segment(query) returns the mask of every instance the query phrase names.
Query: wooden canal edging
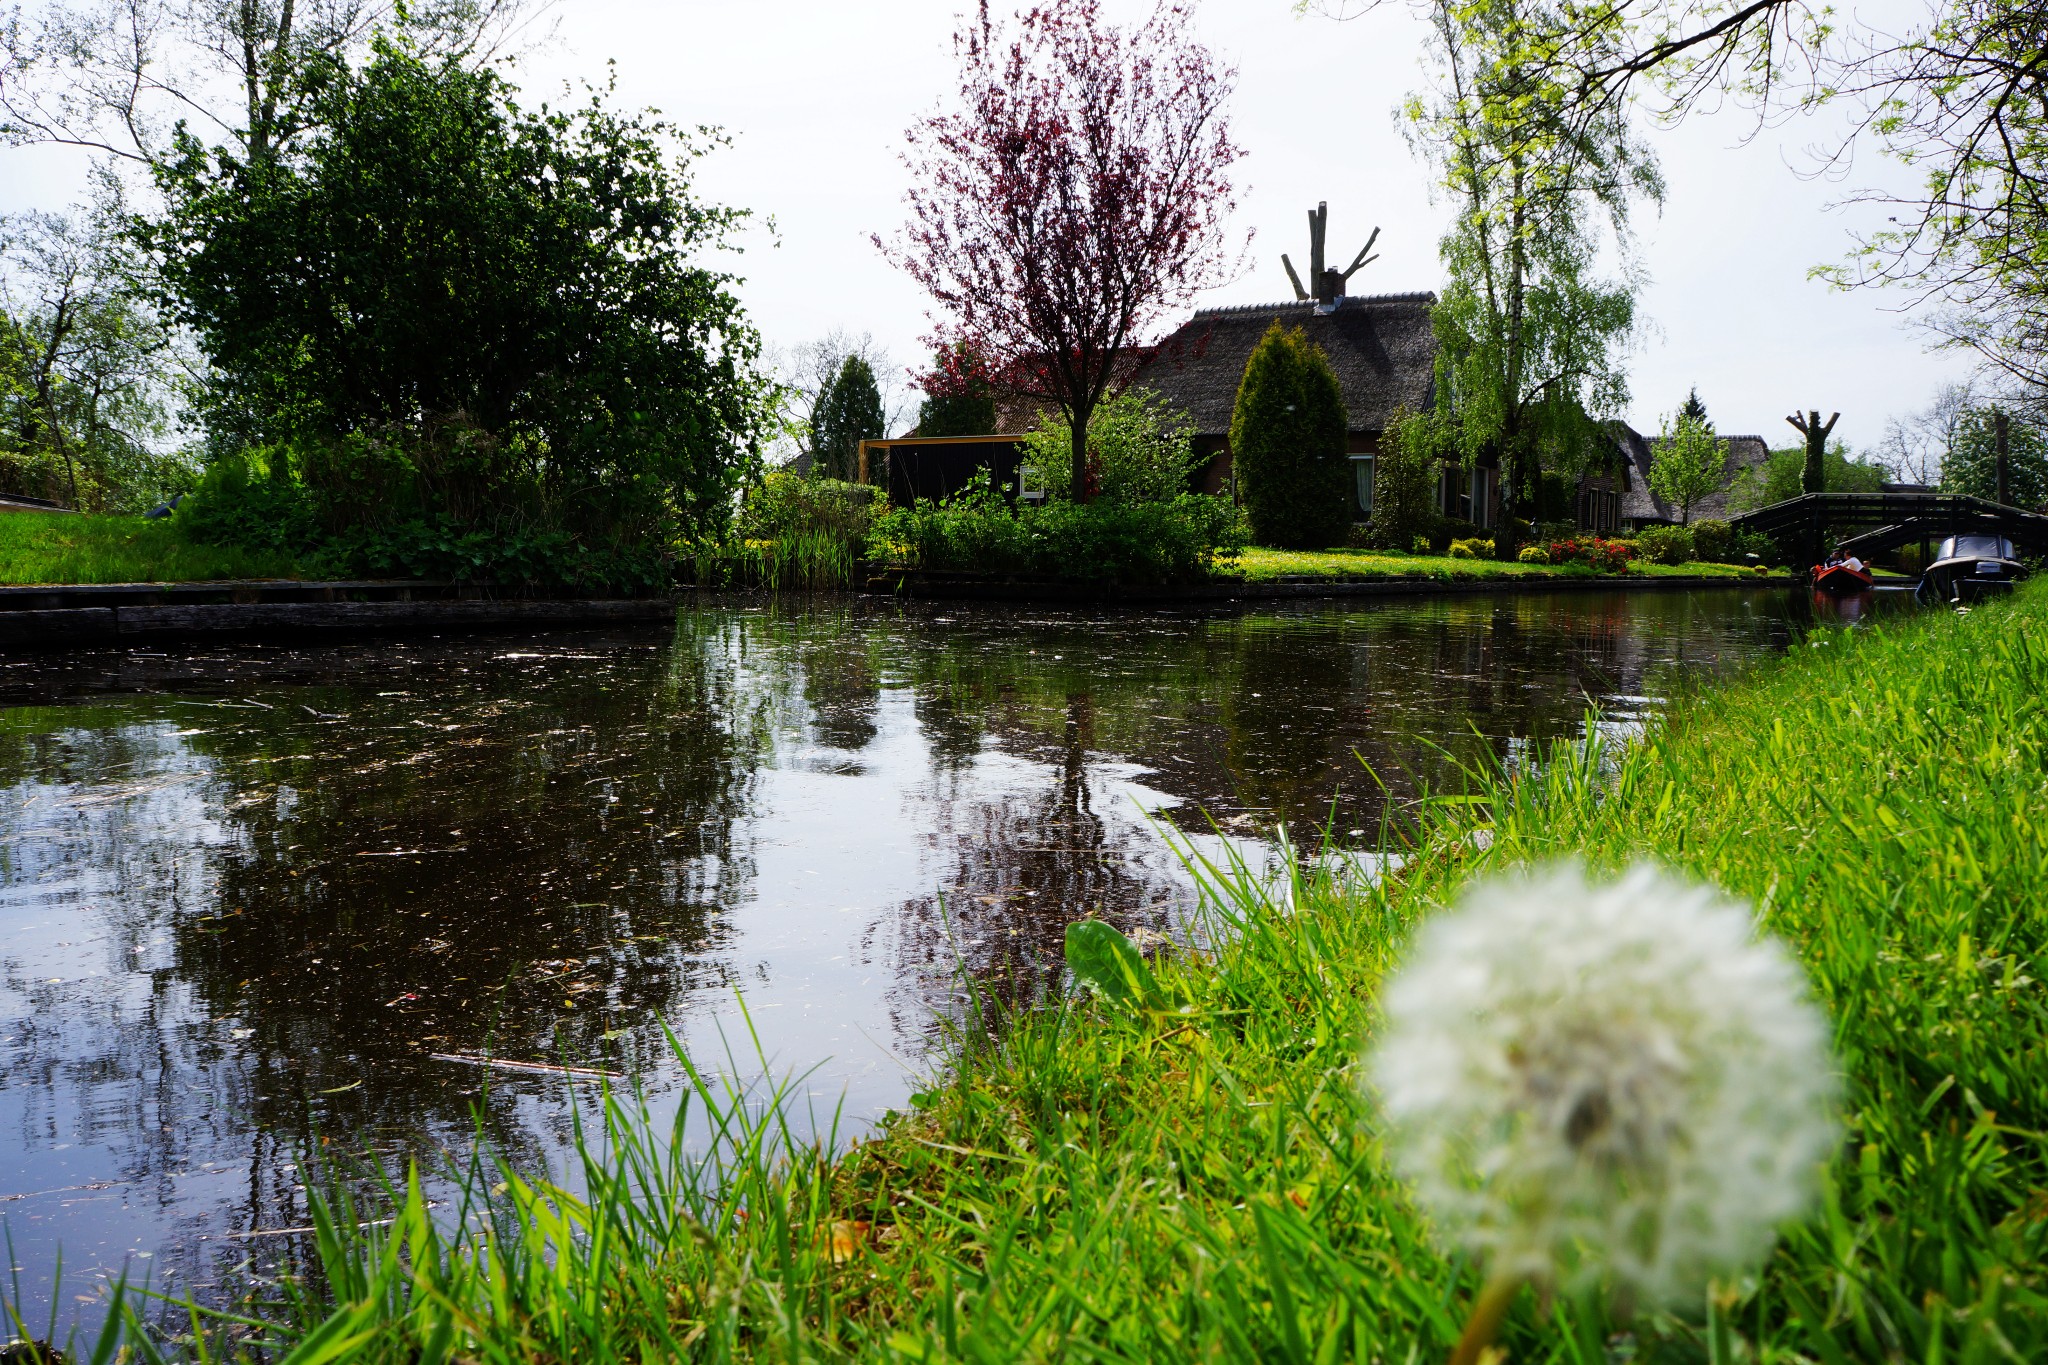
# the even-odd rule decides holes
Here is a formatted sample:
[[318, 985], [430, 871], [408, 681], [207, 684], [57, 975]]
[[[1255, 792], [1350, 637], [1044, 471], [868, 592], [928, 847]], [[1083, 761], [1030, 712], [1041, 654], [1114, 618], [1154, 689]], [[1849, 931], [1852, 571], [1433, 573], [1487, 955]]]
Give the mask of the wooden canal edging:
[[1553, 576], [1523, 575], [1449, 580], [1424, 576], [1352, 579], [1288, 578], [1258, 582], [1225, 582], [1167, 587], [1099, 584], [934, 571], [894, 570], [866, 574], [858, 591], [905, 598], [1097, 603], [1159, 604], [1351, 597], [1416, 597], [1471, 594], [1594, 591], [1686, 591], [1702, 589], [1785, 587], [1789, 579], [1742, 575], [1686, 576]]
[[[304, 581], [261, 580], [212, 583], [0, 586], [0, 650], [87, 648], [226, 637], [300, 638], [349, 633], [521, 628], [538, 629], [673, 622], [680, 598], [574, 599], [488, 597], [474, 586], [424, 580]], [[1361, 579], [1304, 578], [1162, 587], [1125, 586], [941, 572], [893, 571], [868, 573], [855, 591], [896, 598], [1160, 605], [1358, 597], [1404, 598], [1468, 594], [1597, 591], [1675, 591], [1782, 586], [1786, 580], [1741, 576], [1525, 576], [1461, 579], [1414, 577]]]
[[0, 586], [0, 649], [76, 648], [230, 636], [296, 637], [351, 632], [485, 629], [501, 627], [550, 628], [674, 621], [676, 598], [548, 599], [486, 597], [474, 587], [426, 580], [305, 582], [290, 579], [211, 583]]

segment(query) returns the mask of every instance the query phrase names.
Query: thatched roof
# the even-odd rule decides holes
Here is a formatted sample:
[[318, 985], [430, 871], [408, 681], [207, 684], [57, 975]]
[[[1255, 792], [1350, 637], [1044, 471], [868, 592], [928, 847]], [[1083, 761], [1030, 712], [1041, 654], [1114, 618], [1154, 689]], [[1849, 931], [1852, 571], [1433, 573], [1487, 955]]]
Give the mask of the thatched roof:
[[[1680, 512], [1651, 491], [1649, 475], [1657, 442], [1641, 435], [1625, 424], [1617, 423], [1617, 441], [1628, 461], [1624, 472], [1626, 487], [1619, 512], [1622, 518], [1643, 523], [1659, 522], [1677, 524]], [[1726, 445], [1721, 489], [1696, 502], [1691, 510], [1691, 520], [1727, 519], [1729, 495], [1738, 478], [1748, 469], [1761, 467], [1768, 460], [1768, 448], [1763, 438], [1754, 435], [1718, 436]]]
[[1318, 312], [1311, 301], [1203, 310], [1164, 340], [1139, 371], [1135, 383], [1157, 390], [1171, 405], [1189, 412], [1199, 435], [1227, 434], [1238, 388], [1251, 351], [1275, 319], [1290, 328], [1298, 326], [1328, 354], [1341, 388], [1352, 432], [1378, 434], [1398, 407], [1422, 408], [1431, 401], [1436, 342], [1430, 321], [1433, 292], [1339, 298], [1330, 312]]

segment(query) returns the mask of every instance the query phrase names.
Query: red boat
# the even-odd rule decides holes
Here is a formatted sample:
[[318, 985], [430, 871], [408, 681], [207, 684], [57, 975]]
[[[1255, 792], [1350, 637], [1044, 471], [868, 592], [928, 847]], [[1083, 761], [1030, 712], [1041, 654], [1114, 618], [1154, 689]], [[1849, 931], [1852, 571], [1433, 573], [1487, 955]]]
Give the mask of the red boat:
[[1814, 566], [1812, 572], [1814, 589], [1838, 596], [1848, 596], [1872, 590], [1873, 577], [1869, 569], [1858, 562], [1840, 562]]

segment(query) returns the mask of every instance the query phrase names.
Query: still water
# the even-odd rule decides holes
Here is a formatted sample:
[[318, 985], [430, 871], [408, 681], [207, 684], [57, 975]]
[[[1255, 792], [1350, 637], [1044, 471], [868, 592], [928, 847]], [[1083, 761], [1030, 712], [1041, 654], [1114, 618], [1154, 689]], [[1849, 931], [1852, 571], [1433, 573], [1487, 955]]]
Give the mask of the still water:
[[665, 631], [368, 640], [332, 645], [0, 658], [0, 1212], [32, 1317], [57, 1301], [67, 1313], [119, 1272], [206, 1295], [237, 1263], [270, 1264], [306, 1220], [299, 1162], [322, 1142], [394, 1163], [468, 1150], [477, 1122], [518, 1162], [559, 1159], [577, 1099], [565, 1081], [445, 1060], [479, 1055], [638, 1072], [658, 1102], [677, 1093], [665, 1022], [711, 1070], [807, 1076], [798, 1090], [856, 1126], [915, 1090], [968, 983], [1019, 1003], [1055, 983], [1063, 926], [1086, 912], [1170, 931], [1191, 899], [1168, 832], [1261, 852], [1280, 823], [1298, 839], [1369, 840], [1386, 802], [1488, 754], [1512, 763], [1533, 742], [1581, 733], [1590, 707], [1626, 730], [1674, 687], [1783, 647], [1792, 634], [1782, 593], [1727, 592], [1310, 604], [1209, 614], [855, 604], [702, 606]]

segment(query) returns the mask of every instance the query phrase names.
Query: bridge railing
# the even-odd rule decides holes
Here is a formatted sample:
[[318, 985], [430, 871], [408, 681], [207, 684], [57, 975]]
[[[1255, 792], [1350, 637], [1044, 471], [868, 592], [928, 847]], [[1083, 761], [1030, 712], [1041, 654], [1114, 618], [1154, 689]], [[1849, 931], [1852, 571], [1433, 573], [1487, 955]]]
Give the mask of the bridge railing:
[[1780, 539], [1796, 533], [1805, 544], [1805, 553], [1813, 553], [1829, 531], [1868, 527], [1875, 532], [1898, 532], [1892, 543], [1970, 532], [1998, 534], [2025, 546], [2048, 549], [2048, 517], [1969, 496], [1944, 494], [1870, 493], [1808, 493], [1730, 517], [1730, 525]]

